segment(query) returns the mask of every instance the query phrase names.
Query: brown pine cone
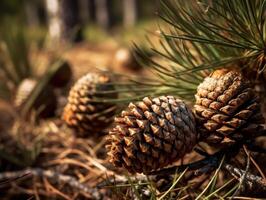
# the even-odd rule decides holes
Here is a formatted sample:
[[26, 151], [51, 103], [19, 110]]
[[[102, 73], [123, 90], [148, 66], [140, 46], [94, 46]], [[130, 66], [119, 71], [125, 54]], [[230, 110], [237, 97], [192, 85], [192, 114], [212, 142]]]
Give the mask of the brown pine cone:
[[142, 101], [135, 104], [130, 103], [127, 110], [122, 112], [120, 116], [115, 119], [116, 125], [109, 133], [109, 145], [107, 145], [108, 153], [111, 158], [110, 160], [115, 166], [126, 168], [130, 173], [140, 172], [146, 173], [168, 165], [181, 158], [187, 153], [191, 151], [197, 142], [197, 135], [195, 127], [195, 121], [191, 110], [186, 105], [184, 102], [171, 96], [162, 96], [157, 98], [151, 99], [147, 97]]
[[112, 85], [110, 85], [111, 79], [107, 75], [95, 73], [88, 73], [88, 74], [80, 78], [76, 83], [71, 89], [68, 98], [68, 102], [64, 109], [63, 113], [62, 118], [67, 124], [70, 127], [77, 130], [77, 136], [85, 137], [90, 134], [97, 133], [105, 128], [113, 121], [113, 117], [115, 113], [116, 109], [115, 105], [110, 103], [106, 103], [94, 102], [95, 98], [104, 97], [107, 99], [112, 99], [117, 97], [117, 93], [105, 94], [99, 94], [100, 92], [109, 91], [114, 89]]
[[215, 71], [198, 86], [196, 97], [196, 102], [194, 107], [195, 111], [195, 115], [199, 128], [200, 134], [203, 140], [210, 144], [229, 144], [237, 141], [251, 138], [259, 134], [263, 128], [264, 119], [260, 110], [259, 100], [251, 86], [248, 80], [244, 78], [241, 72], [236, 70], [222, 69]]
[[[41, 92], [38, 96], [33, 104], [33, 108], [37, 111], [39, 117], [44, 117], [42, 118], [50, 117], [54, 116], [57, 105], [57, 100], [55, 94], [53, 90], [50, 86], [46, 86]], [[37, 84], [37, 80], [29, 78], [27, 78], [22, 81], [18, 87], [15, 96], [14, 101], [14, 105], [19, 112], [23, 107], [27, 101]]]

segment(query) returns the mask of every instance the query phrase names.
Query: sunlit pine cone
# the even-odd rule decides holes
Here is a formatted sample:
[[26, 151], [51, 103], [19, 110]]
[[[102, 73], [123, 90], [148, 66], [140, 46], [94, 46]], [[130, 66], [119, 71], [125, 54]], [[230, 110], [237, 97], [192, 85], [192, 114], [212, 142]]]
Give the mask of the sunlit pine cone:
[[132, 173], [138, 172], [139, 173], [145, 173], [164, 167], [181, 158], [187, 153], [191, 151], [197, 142], [197, 135], [195, 127], [195, 121], [191, 110], [186, 105], [184, 102], [172, 96], [162, 96], [152, 99], [147, 97], [135, 104], [130, 103], [127, 110], [122, 112], [120, 116], [115, 119], [116, 126], [109, 132], [108, 143], [107, 147], [111, 162], [116, 166], [125, 168]]
[[210, 144], [230, 144], [240, 140], [250, 139], [256, 136], [256, 134], [260, 134], [263, 128], [264, 119], [260, 110], [259, 100], [251, 86], [248, 80], [244, 78], [241, 72], [236, 70], [220, 69], [215, 71], [198, 86], [196, 97], [196, 102], [194, 107], [195, 111], [195, 115], [198, 125], [198, 129], [203, 140]]
[[[117, 97], [117, 93], [113, 92], [114, 88], [111, 84], [110, 86], [111, 81], [110, 77], [104, 74], [96, 73], [89, 73], [79, 79], [71, 89], [68, 98], [68, 102], [64, 109], [63, 113], [62, 118], [66, 123], [70, 127], [77, 130], [76, 134], [81, 137], [85, 137], [101, 131], [109, 125], [113, 121], [113, 117], [115, 113], [116, 109], [115, 105], [111, 103], [95, 102], [95, 99], [100, 97], [107, 99], [112, 99]], [[112, 92], [108, 94], [104, 94], [100, 92], [108, 92]]]
[[[41, 92], [38, 96], [33, 104], [33, 109], [35, 109], [40, 117], [45, 117], [43, 118], [54, 116], [55, 111], [57, 106], [57, 100], [55, 94], [53, 90], [50, 86], [46, 86]], [[14, 105], [18, 111], [20, 111], [30, 97], [37, 84], [37, 80], [31, 78], [27, 78], [22, 81], [18, 87], [15, 96], [14, 101]]]

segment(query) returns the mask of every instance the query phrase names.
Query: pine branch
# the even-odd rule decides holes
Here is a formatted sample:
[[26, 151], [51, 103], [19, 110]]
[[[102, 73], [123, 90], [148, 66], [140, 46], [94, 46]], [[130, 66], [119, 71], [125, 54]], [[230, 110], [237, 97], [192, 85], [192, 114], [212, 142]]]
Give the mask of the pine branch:
[[[134, 51], [138, 60], [143, 66], [148, 68], [155, 76], [148, 80], [143, 76], [141, 82], [135, 82], [137, 87], [143, 87], [145, 82], [145, 91], [139, 91], [138, 95], [145, 94], [152, 96], [160, 94], [169, 94], [176, 95], [191, 101], [195, 93], [197, 87], [208, 73], [217, 68], [222, 67], [229, 67], [233, 65], [242, 68], [246, 68], [259, 73], [265, 69], [264, 62], [258, 62], [264, 58], [266, 46], [265, 22], [266, 18], [265, 11], [266, 0], [237, 0], [233, 1], [229, 0], [212, 0], [208, 1], [204, 0], [161, 0], [161, 6], [159, 16], [167, 26], [168, 31], [159, 27], [159, 35], [160, 45], [153, 44], [153, 40], [149, 39], [150, 49], [155, 56], [151, 56], [138, 45], [134, 45]], [[161, 83], [156, 87], [148, 87], [149, 83], [157, 83]], [[127, 98], [129, 102], [135, 96], [133, 91]], [[161, 60], [164, 60], [162, 64]]]
[[240, 181], [241, 177], [245, 176], [245, 178], [244, 182], [245, 186], [248, 191], [256, 191], [262, 193], [266, 193], [266, 182], [263, 178], [250, 173], [238, 168], [233, 166], [229, 164], [225, 164], [224, 167], [230, 174]]
[[[204, 173], [209, 173], [217, 168], [223, 156], [225, 156], [225, 163], [221, 166], [226, 170], [242, 184], [239, 185], [244, 185], [246, 190], [251, 191], [256, 191], [262, 194], [266, 192], [266, 180], [258, 176], [248, 172], [249, 166], [249, 162], [247, 165], [247, 169], [245, 170], [240, 169], [232, 165], [227, 162], [229, 160], [237, 154], [242, 145], [240, 144], [236, 144], [228, 148], [223, 149], [212, 155], [209, 155], [204, 152], [196, 151], [206, 157], [201, 160], [191, 163], [185, 165], [175, 166], [167, 168], [162, 169], [158, 171], [153, 171], [148, 175], [163, 175], [167, 174], [168, 175], [182, 172], [186, 169], [193, 171], [196, 175], [200, 175]], [[247, 144], [250, 150], [259, 150], [265, 152], [265, 150], [259, 147]]]
[[198, 175], [201, 175], [202, 173], [206, 173], [211, 171], [217, 168], [220, 162], [224, 155], [226, 155], [226, 161], [228, 158], [228, 152], [230, 152], [230, 157], [231, 157], [237, 154], [240, 148], [241, 147], [237, 144], [235, 145], [234, 145], [229, 148], [220, 150], [212, 155], [206, 155], [204, 152], [204, 156], [206, 156], [206, 157], [198, 161], [193, 162], [188, 164], [176, 166], [171, 167], [162, 169], [158, 171], [154, 171], [149, 173], [149, 175], [156, 175], [173, 174], [182, 172], [185, 169], [187, 169], [191, 171], [196, 171], [194, 172]]
[[[196, 171], [196, 173], [200, 174], [205, 173], [214, 169], [219, 165], [219, 162], [224, 155], [226, 156], [226, 161], [228, 161], [235, 156], [236, 156], [239, 151], [242, 147], [243, 145], [247, 146], [247, 149], [254, 152], [262, 153], [266, 153], [266, 149], [265, 149], [254, 144], [254, 141], [239, 141], [239, 142], [232, 145], [226, 148], [222, 149], [211, 155], [208, 154], [208, 153], [196, 148], [193, 150], [202, 156], [204, 156], [204, 158], [198, 161], [183, 165], [170, 167], [155, 171], [150, 172], [148, 175], [159, 175], [170, 174], [174, 174], [178, 172], [182, 172], [184, 169], [188, 168], [188, 170]], [[265, 137], [266, 133], [266, 129], [265, 129], [258, 133], [257, 137], [261, 136]]]
[[54, 171], [48, 170], [44, 170], [40, 168], [29, 168], [24, 170], [11, 172], [4, 172], [0, 173], [0, 183], [1, 181], [12, 180], [16, 180], [20, 177], [26, 177], [30, 175], [42, 178], [44, 177], [52, 180], [57, 182], [58, 183], [62, 183], [67, 184], [73, 188], [74, 188], [79, 191], [81, 191], [90, 195], [95, 199], [101, 199], [101, 195], [97, 189], [95, 188], [91, 188], [84, 184], [79, 182], [76, 178], [73, 177], [68, 175], [64, 175]]
[[[149, 77], [127, 77], [127, 82], [122, 89], [118, 83], [114, 83], [115, 90], [120, 94], [119, 99], [109, 99], [110, 102], [128, 102], [139, 99], [145, 96], [174, 95], [190, 102], [194, 100], [194, 95], [198, 86], [209, 73], [217, 68], [234, 66], [254, 72], [261, 73], [266, 69], [265, 64], [266, 35], [265, 32], [266, 27], [265, 23], [266, 19], [265, 11], [266, 5], [266, 0], [196, 0], [161, 0], [159, 16], [162, 20], [165, 26], [159, 26], [159, 30], [156, 35], [159, 41], [159, 45], [155, 45], [153, 38], [147, 38], [151, 53], [144, 49], [139, 45], [134, 44], [133, 51], [139, 63], [149, 70], [153, 76]], [[99, 99], [100, 103], [105, 99]], [[139, 88], [134, 90], [131, 88]]]

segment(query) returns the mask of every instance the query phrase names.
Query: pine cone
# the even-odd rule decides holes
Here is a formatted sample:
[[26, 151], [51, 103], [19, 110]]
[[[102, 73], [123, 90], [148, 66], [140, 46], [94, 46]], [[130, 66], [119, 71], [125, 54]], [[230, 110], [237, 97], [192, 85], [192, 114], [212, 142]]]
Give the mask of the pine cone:
[[130, 173], [141, 172], [146, 173], [163, 167], [183, 157], [184, 155], [192, 150], [197, 141], [197, 136], [195, 128], [195, 121], [191, 111], [184, 102], [171, 96], [160, 96], [162, 97], [151, 99], [147, 97], [140, 102], [135, 104], [131, 103], [129, 105], [127, 111], [123, 111], [119, 117], [115, 118], [116, 125], [109, 133], [109, 145], [107, 145], [108, 153], [111, 157], [110, 161], [117, 167], [125, 167]]
[[108, 99], [117, 97], [117, 93], [107, 94], [97, 94], [97, 92], [110, 91], [114, 89], [113, 86], [110, 85], [111, 81], [107, 75], [95, 73], [88, 73], [88, 74], [80, 78], [76, 83], [71, 89], [68, 98], [68, 102], [64, 109], [62, 117], [69, 127], [73, 128], [78, 130], [78, 136], [84, 137], [90, 134], [101, 131], [105, 128], [112, 122], [113, 118], [112, 118], [115, 113], [116, 108], [113, 104], [109, 103], [104, 103], [94, 102], [93, 100], [98, 97], [104, 97]]
[[242, 73], [236, 70], [221, 69], [214, 72], [201, 83], [198, 87], [196, 96], [196, 103], [194, 107], [196, 119], [199, 126], [199, 131], [202, 138], [209, 144], [228, 144], [253, 137], [263, 129], [264, 118], [263, 117], [260, 110], [259, 100], [255, 93], [251, 87], [249, 81], [243, 77]]
[[20, 108], [25, 102], [28, 98], [35, 87], [37, 83], [37, 81], [33, 79], [24, 79], [19, 85], [17, 89], [16, 95], [14, 100], [14, 104], [16, 108]]
[[130, 70], [137, 71], [141, 69], [141, 65], [139, 64], [134, 56], [134, 55], [130, 49], [124, 48], [119, 48], [115, 54], [114, 59], [114, 66], [119, 69], [126, 69]]
[[[38, 96], [33, 104], [33, 109], [34, 109], [38, 112], [38, 116], [44, 118], [54, 116], [55, 111], [57, 106], [57, 102], [55, 94], [53, 90], [50, 86], [47, 86]], [[38, 82], [34, 79], [28, 78], [22, 81], [18, 87], [16, 93], [14, 100], [14, 105], [18, 111], [20, 111], [30, 96]]]

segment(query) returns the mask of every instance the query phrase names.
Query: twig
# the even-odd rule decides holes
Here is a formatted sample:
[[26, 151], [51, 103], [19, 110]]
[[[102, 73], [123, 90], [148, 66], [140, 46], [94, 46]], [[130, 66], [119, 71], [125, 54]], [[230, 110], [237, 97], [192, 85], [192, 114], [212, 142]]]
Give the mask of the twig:
[[[240, 142], [221, 150], [217, 152], [212, 155], [209, 155], [204, 152], [205, 158], [195, 162], [184, 165], [175, 166], [155, 171], [149, 173], [150, 178], [157, 175], [166, 175], [164, 174], [171, 175], [183, 172], [187, 168], [188, 171], [194, 171], [199, 174], [206, 173], [217, 168], [224, 155], [225, 157], [225, 163], [237, 154], [241, 148], [243, 144]], [[248, 185], [248, 189], [251, 188], [257, 188], [261, 191], [266, 191], [266, 181], [259, 177], [248, 172], [237, 168], [229, 164], [224, 164], [223, 167], [229, 171], [231, 170], [231, 174], [240, 181], [242, 176], [242, 181], [246, 180]], [[122, 176], [116, 176], [115, 173], [113, 179], [108, 179], [108, 183], [105, 181], [99, 184], [98, 187], [104, 187], [109, 186], [113, 183], [127, 183], [128, 179]], [[134, 176], [131, 181], [147, 181], [147, 177], [141, 174]], [[199, 153], [202, 153], [201, 149], [196, 151]], [[249, 164], [246, 166], [249, 167]]]
[[12, 182], [16, 181], [23, 178], [24, 177], [28, 176], [30, 174], [21, 174], [23, 175], [11, 178], [7, 178], [5, 179], [4, 177], [2, 180], [0, 175], [1, 182], [0, 180], [0, 186], [11, 183]]
[[[266, 153], [266, 149], [265, 149], [262, 147], [258, 146], [253, 143], [248, 143], [244, 149], [247, 154], [247, 150], [248, 150], [259, 153]], [[266, 178], [263, 172], [260, 167], [257, 163], [252, 156], [252, 155], [249, 154], [251, 160], [253, 164], [256, 168], [260, 174], [265, 180]]]
[[[114, 185], [127, 183], [129, 182], [128, 177], [124, 176], [117, 176], [116, 174], [110, 175], [106, 174], [106, 179], [97, 185], [98, 189], [99, 188], [109, 187]], [[138, 174], [133, 177], [130, 177], [131, 181], [134, 182], [147, 182], [149, 181], [145, 175], [141, 174]], [[148, 178], [153, 178], [153, 176], [152, 176]]]
[[247, 156], [247, 161], [246, 168], [244, 172], [239, 179], [239, 185], [237, 189], [237, 191], [236, 189], [232, 196], [233, 197], [237, 195], [243, 186], [243, 190], [245, 190], [245, 187], [244, 182], [246, 178], [246, 176], [250, 167], [250, 154], [247, 150], [246, 146], [244, 144], [243, 148]]
[[266, 177], [259, 165], [257, 163], [251, 155], [250, 154], [250, 158], [253, 164], [256, 168], [260, 174], [263, 178], [264, 179], [266, 179]]
[[94, 198], [92, 199], [101, 199], [101, 195], [97, 189], [93, 188], [91, 188], [81, 183], [75, 178], [71, 176], [67, 175], [64, 175], [54, 171], [48, 170], [44, 170], [40, 168], [29, 168], [24, 170], [11, 172], [6, 172], [0, 173], [0, 181], [3, 180], [10, 179], [14, 179], [17, 177], [21, 177], [26, 175], [24, 174], [26, 174], [42, 178], [44, 177], [49, 179], [54, 180], [59, 183], [59, 182], [67, 184], [72, 187], [90, 195]]
[[[218, 167], [221, 159], [225, 155], [227, 160], [230, 157], [228, 156], [232, 157], [236, 154], [237, 154], [241, 146], [239, 145], [241, 144], [236, 144], [232, 146], [225, 149], [223, 149], [211, 155], [204, 153], [206, 156], [205, 158], [195, 162], [184, 165], [175, 166], [167, 168], [166, 168], [156, 171], [151, 172], [147, 175], [155, 175], [174, 174], [178, 172], [181, 172], [187, 168], [189, 169], [187, 170], [197, 170], [197, 174], [200, 174], [205, 173], [209, 171]], [[201, 153], [202, 152], [197, 150], [197, 152]]]
[[149, 175], [164, 175], [166, 174], [171, 175], [177, 173], [179, 173], [183, 171], [187, 168], [189, 169], [187, 170], [195, 170], [202, 169], [204, 167], [208, 166], [212, 166], [217, 165], [217, 160], [216, 160], [218, 156], [216, 154], [215, 156], [211, 156], [207, 158], [194, 162], [189, 164], [176, 166], [171, 167], [162, 169], [157, 171], [153, 171], [148, 174]]
[[[228, 160], [232, 157], [238, 152], [242, 145], [241, 144], [236, 144], [228, 148], [220, 150], [220, 151], [212, 155], [210, 155], [203, 159], [186, 165], [175, 166], [168, 168], [167, 168], [149, 173], [149, 175], [155, 175], [174, 174], [178, 172], [182, 172], [184, 169], [188, 168], [188, 170], [200, 170], [205, 168], [205, 172], [214, 168], [215, 168], [219, 167], [217, 165], [221, 159], [224, 154], [226, 156], [226, 160]], [[225, 163], [223, 166], [227, 171], [242, 183], [245, 183], [246, 189], [253, 190], [260, 192], [265, 192], [266, 194], [266, 180], [261, 177], [255, 175], [250, 173], [247, 171], [249, 167], [249, 159], [247, 165], [246, 171]]]
[[237, 179], [240, 180], [241, 176], [242, 178], [245, 173], [246, 173], [245, 180], [246, 187], [251, 191], [253, 190], [254, 191], [262, 192], [266, 193], [266, 180], [265, 180], [261, 177], [255, 175], [248, 172], [247, 173], [243, 170], [233, 166], [230, 164], [225, 164], [223, 167], [233, 176]]
[[266, 149], [262, 147], [256, 145], [252, 143], [248, 143], [247, 146], [248, 150], [255, 152], [260, 153], [266, 154]]
[[260, 198], [244, 197], [233, 197], [231, 198], [230, 196], [230, 199], [245, 200], [266, 200], [263, 198], [264, 199]]

